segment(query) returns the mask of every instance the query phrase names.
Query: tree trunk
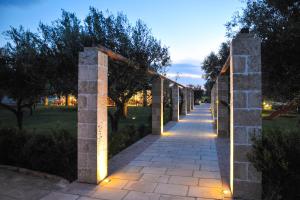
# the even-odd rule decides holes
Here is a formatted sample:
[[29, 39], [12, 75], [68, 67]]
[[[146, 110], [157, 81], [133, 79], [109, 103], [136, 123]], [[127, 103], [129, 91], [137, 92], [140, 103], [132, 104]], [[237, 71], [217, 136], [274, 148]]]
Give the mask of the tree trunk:
[[108, 112], [108, 115], [110, 119], [111, 124], [111, 128], [112, 132], [117, 132], [118, 130], [119, 118], [119, 114], [117, 112], [119, 111], [114, 111], [116, 112], [112, 114], [111, 112]]
[[120, 104], [116, 104], [116, 108], [118, 113], [119, 113], [119, 117], [123, 118], [127, 118], [128, 114], [128, 107], [127, 103], [118, 103]]
[[128, 105], [126, 102], [123, 106], [123, 110], [122, 108], [123, 112], [122, 110], [123, 116], [121, 117], [127, 118], [128, 116]]
[[68, 107], [69, 103], [68, 101], [70, 99], [68, 98], [69, 96], [67, 93], [65, 96], [65, 106]]
[[143, 91], [143, 107], [147, 107], [147, 91], [145, 88]]
[[33, 106], [30, 106], [30, 116], [34, 115], [33, 114]]
[[23, 113], [22, 109], [18, 106], [16, 114], [17, 121], [18, 127], [21, 131], [23, 127]]

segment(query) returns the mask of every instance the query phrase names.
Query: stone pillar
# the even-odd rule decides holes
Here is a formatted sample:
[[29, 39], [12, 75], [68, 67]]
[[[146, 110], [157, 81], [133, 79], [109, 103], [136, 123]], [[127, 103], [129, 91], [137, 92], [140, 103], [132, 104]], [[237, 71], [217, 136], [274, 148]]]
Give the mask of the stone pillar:
[[163, 79], [160, 77], [158, 77], [154, 79], [152, 85], [152, 134], [156, 134], [159, 135], [163, 133]]
[[195, 109], [194, 108], [194, 93], [193, 89], [190, 89], [191, 95], [191, 110]]
[[211, 110], [214, 123], [214, 126], [216, 126], [217, 120], [217, 93], [216, 95], [217, 81], [213, 86], [211, 90]]
[[108, 60], [107, 55], [97, 50], [97, 48], [84, 48], [84, 51], [79, 53], [79, 64], [78, 87], [78, 181], [88, 183], [97, 184], [107, 176], [107, 100], [107, 80]]
[[186, 115], [187, 113], [187, 89], [186, 88], [182, 88], [183, 96], [182, 112], [183, 115]]
[[174, 84], [174, 86], [172, 88], [172, 121], [179, 121], [179, 89], [178, 85]]
[[228, 98], [229, 90], [229, 86], [228, 82], [229, 80], [227, 75], [219, 75], [217, 79], [217, 132], [218, 136], [225, 137], [229, 137], [229, 96]]
[[230, 183], [231, 189], [235, 198], [249, 199], [253, 199], [257, 200], [261, 199], [261, 174], [257, 172], [247, 158], [247, 153], [251, 150], [252, 146], [251, 136], [256, 135], [260, 136], [262, 127], [261, 106], [261, 44], [259, 39], [250, 34], [241, 33], [231, 42], [230, 56], [230, 100], [231, 102], [230, 109]]
[[187, 112], [188, 114], [191, 110], [191, 95], [190, 88], [186, 88], [187, 98]]

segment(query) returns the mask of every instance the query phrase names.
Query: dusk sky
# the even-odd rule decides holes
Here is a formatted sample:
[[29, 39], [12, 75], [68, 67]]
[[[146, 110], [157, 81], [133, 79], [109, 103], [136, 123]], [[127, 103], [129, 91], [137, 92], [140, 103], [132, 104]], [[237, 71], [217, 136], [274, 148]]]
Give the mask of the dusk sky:
[[[231, 19], [232, 14], [240, 10], [243, 6], [241, 0], [136, 0], [0, 0], [0, 33], [8, 30], [10, 26], [18, 27], [20, 25], [35, 32], [40, 21], [46, 23], [50, 23], [61, 16], [61, 9], [76, 13], [80, 19], [84, 19], [88, 12], [89, 7], [92, 6], [104, 11], [108, 10], [114, 14], [121, 12], [125, 13], [133, 25], [137, 19], [143, 20], [152, 30], [153, 35], [162, 41], [163, 44], [169, 47], [172, 61], [172, 65], [168, 71], [168, 76], [174, 78], [179, 72], [179, 77], [178, 82], [185, 84], [203, 85], [204, 81], [202, 78], [203, 73], [200, 66], [205, 56], [212, 51], [217, 51], [221, 42], [226, 41], [225, 33], [226, 31], [224, 24]], [[0, 35], [0, 46], [3, 46], [6, 42], [5, 36]]]

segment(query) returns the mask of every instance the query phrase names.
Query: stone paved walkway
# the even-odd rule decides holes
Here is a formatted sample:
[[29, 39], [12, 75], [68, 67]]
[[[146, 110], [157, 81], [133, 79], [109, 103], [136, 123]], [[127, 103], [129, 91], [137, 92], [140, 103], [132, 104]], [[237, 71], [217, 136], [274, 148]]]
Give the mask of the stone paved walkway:
[[9, 171], [5, 170], [0, 171], [0, 199], [11, 200], [17, 199], [34, 200], [95, 200], [99, 199], [106, 200], [194, 200], [223, 199], [223, 189], [228, 187], [222, 185], [216, 148], [216, 136], [213, 130], [212, 120], [208, 103], [195, 107], [195, 110], [180, 120], [178, 123], [172, 122], [166, 126], [166, 130], [162, 136], [150, 135], [144, 138], [120, 153], [109, 161], [109, 170], [111, 175], [103, 182], [99, 185], [93, 185], [78, 183], [66, 184], [59, 181], [53, 181]]
[[42, 200], [63, 199], [73, 200], [77, 199], [82, 200], [100, 199], [115, 200], [191, 200], [214, 199], [223, 199], [223, 192], [217, 155], [215, 141], [216, 136], [213, 130], [211, 115], [209, 111], [209, 105], [205, 104], [197, 107], [188, 115], [182, 119], [151, 144], [133, 160], [119, 170], [113, 173], [103, 182], [98, 186], [79, 183], [72, 183], [69, 187], [58, 192], [53, 192], [45, 196]]

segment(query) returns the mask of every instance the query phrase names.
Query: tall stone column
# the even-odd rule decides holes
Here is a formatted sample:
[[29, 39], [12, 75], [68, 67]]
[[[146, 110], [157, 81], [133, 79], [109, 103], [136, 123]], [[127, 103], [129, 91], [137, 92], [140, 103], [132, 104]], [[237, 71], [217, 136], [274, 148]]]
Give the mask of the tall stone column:
[[229, 137], [229, 96], [228, 98], [229, 90], [229, 82], [228, 84], [229, 79], [227, 75], [219, 75], [217, 79], [217, 132], [218, 136], [225, 137]]
[[101, 52], [96, 48], [84, 48], [84, 51], [79, 53], [79, 64], [78, 87], [78, 181], [88, 183], [97, 184], [107, 176], [107, 100], [107, 82], [108, 60], [107, 55]]
[[213, 86], [211, 90], [211, 110], [214, 123], [214, 126], [216, 126], [217, 120], [217, 95], [216, 91], [217, 85], [217, 81]]
[[163, 79], [160, 77], [158, 77], [154, 79], [152, 85], [152, 134], [156, 134], [159, 135], [163, 133]]
[[190, 88], [186, 88], [187, 96], [187, 112], [189, 113], [191, 110], [191, 95]]
[[185, 88], [182, 89], [183, 95], [183, 99], [182, 110], [182, 114], [185, 115], [187, 114], [187, 89]]
[[230, 183], [233, 196], [237, 198], [248, 199], [253, 199], [257, 200], [261, 199], [261, 174], [257, 172], [253, 166], [247, 158], [247, 153], [251, 150], [252, 146], [251, 136], [255, 135], [260, 136], [262, 127], [261, 108], [261, 44], [259, 39], [254, 37], [252, 34], [241, 33], [231, 42], [230, 56], [230, 95], [231, 105], [230, 113], [231, 117], [230, 122], [230, 148], [231, 152], [230, 163]]
[[172, 121], [179, 121], [179, 89], [178, 85], [174, 84], [172, 88]]
[[191, 110], [195, 109], [194, 108], [194, 91], [195, 90], [191, 89]]

